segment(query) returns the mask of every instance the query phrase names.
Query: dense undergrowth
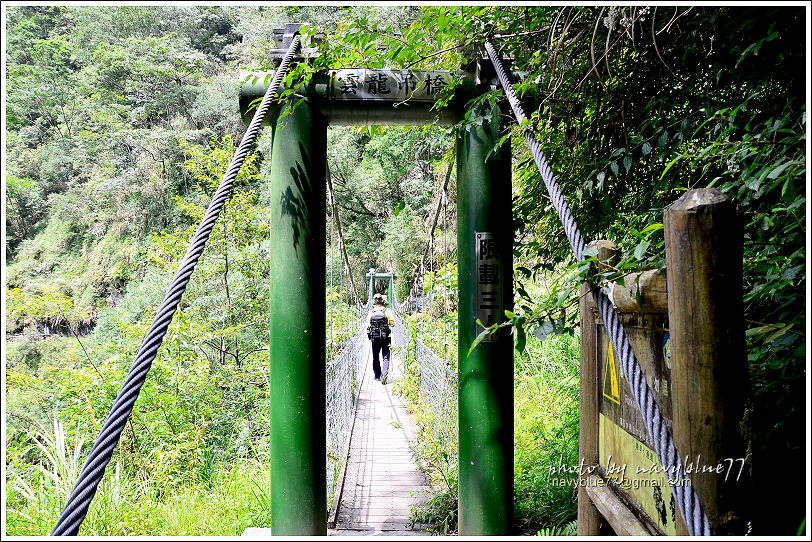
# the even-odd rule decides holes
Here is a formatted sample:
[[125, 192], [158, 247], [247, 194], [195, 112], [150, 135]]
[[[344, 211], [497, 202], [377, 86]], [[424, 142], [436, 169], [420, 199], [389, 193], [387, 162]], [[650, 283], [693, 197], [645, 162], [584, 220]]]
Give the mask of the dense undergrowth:
[[[227, 361], [220, 367], [202, 355], [189, 357], [189, 345], [211, 332], [207, 325], [196, 326], [182, 313], [165, 341], [165, 349], [153, 367], [81, 531], [87, 536], [168, 535], [239, 536], [246, 527], [267, 526], [270, 522], [270, 487], [267, 355], [263, 349], [244, 358], [238, 366]], [[41, 537], [52, 530], [133, 357], [133, 350], [145, 329], [144, 325], [124, 324], [122, 311], [108, 311], [92, 335], [83, 338], [56, 336], [43, 339], [38, 335], [24, 336], [10, 343], [6, 373], [6, 406], [10, 416], [6, 434], [6, 534]], [[328, 292], [327, 355], [333, 356], [357, 329], [356, 312], [340, 300], [336, 290]], [[126, 295], [121, 308], [130, 306]]]
[[[261, 481], [269, 479], [268, 466], [255, 460], [244, 459], [236, 461], [227, 467], [204, 463], [201, 467], [200, 480], [169, 483], [160, 477], [142, 478], [124, 470], [121, 462], [117, 462], [101, 485], [82, 527], [83, 536], [130, 536], [148, 533], [164, 533], [179, 536], [239, 536], [246, 527], [268, 524], [270, 496], [268, 484]], [[35, 446], [48, 458], [32, 473], [13, 472], [9, 483], [6, 534], [16, 536], [43, 536], [51, 531], [72, 488], [83, 458], [81, 441], [67, 442], [62, 426], [56, 421], [54, 431], [39, 433], [34, 438]]]

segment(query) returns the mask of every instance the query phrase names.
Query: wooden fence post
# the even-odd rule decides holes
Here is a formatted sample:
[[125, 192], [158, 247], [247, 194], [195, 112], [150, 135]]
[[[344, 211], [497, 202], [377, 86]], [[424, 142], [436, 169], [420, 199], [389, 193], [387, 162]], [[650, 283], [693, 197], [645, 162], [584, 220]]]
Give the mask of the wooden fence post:
[[[596, 317], [588, 302], [591, 295], [588, 284], [582, 284], [580, 292], [580, 333], [581, 339], [580, 376], [580, 420], [579, 455], [585, 467], [591, 467], [598, 464], [598, 413], [597, 334]], [[579, 474], [578, 498], [577, 531], [578, 536], [596, 536], [600, 534], [602, 517], [587, 493], [586, 485], [591, 473], [586, 471]], [[598, 249], [597, 259], [602, 262], [616, 263], [619, 256], [618, 247], [611, 241], [601, 240], [592, 242], [587, 246]]]
[[[668, 310], [672, 358], [672, 379], [673, 432], [676, 446], [682, 457], [691, 483], [698, 493], [715, 535], [741, 535], [746, 532], [748, 515], [745, 507], [749, 497], [749, 459], [742, 426], [749, 389], [746, 362], [742, 291], [742, 222], [735, 203], [717, 189], [688, 190], [665, 212], [664, 225], [667, 266]], [[677, 535], [687, 535], [684, 522], [677, 521]], [[701, 472], [712, 467], [714, 472]]]

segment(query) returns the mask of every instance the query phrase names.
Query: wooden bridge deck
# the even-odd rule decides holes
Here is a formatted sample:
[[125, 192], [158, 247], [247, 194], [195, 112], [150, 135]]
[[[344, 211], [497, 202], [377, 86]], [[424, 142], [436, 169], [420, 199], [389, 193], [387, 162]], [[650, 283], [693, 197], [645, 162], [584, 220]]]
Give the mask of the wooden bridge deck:
[[[410, 415], [404, 408], [403, 400], [393, 394], [391, 379], [385, 385], [373, 379], [370, 348], [367, 355], [368, 363], [359, 396], [355, 423], [351, 437], [349, 457], [341, 497], [337, 511], [335, 528], [327, 534], [340, 536], [364, 534], [396, 535], [425, 534], [417, 525], [414, 529], [407, 528], [410, 507], [428, 499], [430, 488], [424, 474], [416, 467], [408, 445], [415, 430]], [[399, 366], [395, 363], [392, 368], [392, 377], [397, 378]]]

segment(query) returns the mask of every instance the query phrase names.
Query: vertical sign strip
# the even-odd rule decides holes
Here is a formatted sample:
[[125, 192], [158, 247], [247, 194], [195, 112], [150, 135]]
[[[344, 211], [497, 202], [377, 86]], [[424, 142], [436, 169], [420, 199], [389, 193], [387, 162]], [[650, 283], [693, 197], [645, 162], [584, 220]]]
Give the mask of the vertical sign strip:
[[[497, 323], [503, 318], [503, 281], [496, 237], [494, 232], [475, 232], [476, 278], [476, 314], [478, 319], [487, 327]], [[493, 342], [498, 339], [499, 333], [486, 335], [481, 342]], [[477, 328], [476, 335], [482, 330]]]

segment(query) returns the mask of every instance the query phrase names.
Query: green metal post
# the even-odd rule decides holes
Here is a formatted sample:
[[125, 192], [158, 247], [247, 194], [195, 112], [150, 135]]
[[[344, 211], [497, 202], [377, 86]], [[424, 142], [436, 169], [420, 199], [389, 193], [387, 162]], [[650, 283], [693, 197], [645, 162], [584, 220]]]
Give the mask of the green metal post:
[[325, 317], [326, 228], [325, 224], [326, 140], [326, 119], [305, 101], [290, 114], [274, 121], [270, 192], [271, 238], [274, 254], [270, 262], [270, 301], [271, 493], [271, 526], [273, 535], [326, 535], [327, 525], [326, 478]]
[[496, 151], [492, 149], [502, 134], [501, 113], [498, 108], [472, 111], [474, 115], [486, 115], [482, 126], [462, 133], [457, 140], [458, 189], [457, 195], [459, 280], [459, 535], [509, 535], [513, 513], [513, 340], [507, 328], [481, 342], [469, 356], [467, 351], [483, 328], [476, 323], [477, 317], [487, 324], [505, 321], [504, 310], [512, 310], [512, 282], [511, 165], [509, 141]]
[[390, 274], [389, 278], [388, 287], [388, 299], [389, 307], [394, 307], [395, 296], [394, 291], [394, 274]]

